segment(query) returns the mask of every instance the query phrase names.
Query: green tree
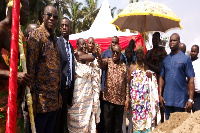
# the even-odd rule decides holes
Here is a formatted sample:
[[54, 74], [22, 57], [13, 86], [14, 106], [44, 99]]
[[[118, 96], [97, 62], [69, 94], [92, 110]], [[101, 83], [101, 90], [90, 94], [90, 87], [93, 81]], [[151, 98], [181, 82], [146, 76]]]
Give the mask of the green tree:
[[52, 1], [50, 3], [54, 6], [55, 6], [58, 12], [58, 23], [56, 27], [56, 30], [55, 31], [57, 36], [60, 36], [60, 20], [62, 19], [64, 12], [64, 11], [68, 9], [67, 2], [68, 4], [69, 0], [53, 0], [55, 1], [50, 0]]
[[129, 3], [138, 2], [140, 1], [138, 0], [130, 0]]
[[39, 20], [40, 24], [43, 20], [42, 19], [43, 13], [45, 6], [50, 4], [51, 2], [51, 0], [29, 0], [29, 22], [32, 23], [37, 23]]
[[111, 10], [111, 16], [114, 17], [114, 13], [117, 8], [115, 7], [114, 6]]
[[88, 30], [94, 21], [98, 13], [100, 8], [97, 8], [97, 4], [98, 0], [85, 0], [86, 6], [83, 7], [83, 12], [84, 16], [82, 28], [83, 31]]
[[81, 31], [82, 25], [82, 21], [80, 21], [84, 18], [84, 14], [81, 7], [83, 4], [79, 2], [77, 2], [73, 0], [69, 0], [68, 3], [69, 1], [68, 6], [69, 8], [62, 13], [66, 14], [69, 18], [70, 20], [71, 18], [72, 33], [77, 33]]

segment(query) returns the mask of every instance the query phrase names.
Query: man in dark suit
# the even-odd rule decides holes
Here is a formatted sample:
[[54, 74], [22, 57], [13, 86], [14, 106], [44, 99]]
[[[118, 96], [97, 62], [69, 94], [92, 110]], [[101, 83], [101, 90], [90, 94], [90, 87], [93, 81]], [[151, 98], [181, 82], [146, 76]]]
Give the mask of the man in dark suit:
[[69, 105], [69, 107], [72, 103], [73, 92], [74, 88], [75, 74], [74, 55], [74, 50], [72, 46], [69, 41], [70, 28], [71, 23], [69, 19], [65, 17], [63, 18], [62, 19], [60, 25], [60, 30], [62, 35], [59, 37], [57, 41], [59, 49], [60, 55], [61, 71], [62, 75], [61, 84], [61, 92], [63, 104], [61, 109], [59, 109], [57, 117], [57, 119], [55, 127], [55, 133], [64, 133], [64, 130], [68, 130], [64, 127], [67, 127], [67, 105]]

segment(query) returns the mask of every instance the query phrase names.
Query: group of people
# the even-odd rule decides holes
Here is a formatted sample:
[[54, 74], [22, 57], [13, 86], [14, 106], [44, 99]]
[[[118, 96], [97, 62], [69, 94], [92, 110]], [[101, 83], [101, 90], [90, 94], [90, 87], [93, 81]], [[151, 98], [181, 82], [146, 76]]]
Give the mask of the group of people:
[[[168, 55], [163, 47], [159, 46], [160, 41], [160, 32], [154, 32], [152, 40], [153, 48], [146, 52], [144, 46], [135, 46], [134, 40], [130, 40], [129, 44], [122, 55], [122, 50], [117, 36], [112, 37], [111, 46], [101, 54], [101, 47], [95, 41], [93, 37], [88, 37], [87, 42], [82, 38], [77, 39], [77, 49], [76, 53], [70, 43], [69, 38], [71, 27], [71, 22], [67, 17], [63, 17], [60, 22], [60, 28], [61, 36], [57, 38], [54, 32], [58, 21], [58, 10], [53, 6], [47, 5], [44, 10], [42, 25], [31, 24], [25, 29], [23, 39], [24, 48], [26, 55], [27, 69], [28, 73], [23, 72], [20, 68], [20, 58], [19, 61], [19, 71], [17, 75], [18, 93], [17, 109], [18, 111], [16, 132], [31, 132], [31, 130], [24, 91], [26, 85], [30, 87], [31, 92], [33, 99], [33, 107], [36, 131], [38, 133], [62, 133], [66, 132], [75, 133], [95, 132], [104, 133], [117, 133], [126, 132], [126, 117], [129, 121], [128, 132], [130, 133], [151, 132], [160, 122], [164, 122], [164, 113], [166, 121], [170, 118], [170, 113], [187, 110], [189, 112], [192, 110], [196, 111], [200, 109], [200, 94], [198, 70], [199, 59], [198, 58], [199, 49], [198, 45], [194, 45], [191, 50], [191, 59], [181, 51], [180, 37], [177, 33], [171, 34], [169, 45], [172, 52]], [[1, 52], [0, 67], [0, 133], [5, 132], [8, 91], [9, 65], [9, 57], [11, 33], [10, 29], [12, 21], [11, 16], [11, 8], [8, 8], [7, 16], [4, 20], [0, 22], [0, 48]], [[20, 24], [25, 25], [27, 18], [28, 0], [21, 0]]]

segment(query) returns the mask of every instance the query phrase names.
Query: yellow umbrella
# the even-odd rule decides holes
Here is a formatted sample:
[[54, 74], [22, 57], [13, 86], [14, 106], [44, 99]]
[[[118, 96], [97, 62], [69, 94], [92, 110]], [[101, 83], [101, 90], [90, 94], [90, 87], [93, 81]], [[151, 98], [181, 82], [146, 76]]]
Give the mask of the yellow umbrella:
[[142, 33], [150, 31], [158, 31], [165, 32], [170, 29], [173, 28], [182, 28], [180, 24], [180, 20], [182, 20], [176, 16], [170, 8], [169, 8], [165, 5], [161, 3], [157, 3], [149, 1], [145, 1], [143, 2], [135, 2], [130, 4], [113, 20], [112, 24], [116, 25], [120, 30], [127, 29], [134, 30], [139, 32]]

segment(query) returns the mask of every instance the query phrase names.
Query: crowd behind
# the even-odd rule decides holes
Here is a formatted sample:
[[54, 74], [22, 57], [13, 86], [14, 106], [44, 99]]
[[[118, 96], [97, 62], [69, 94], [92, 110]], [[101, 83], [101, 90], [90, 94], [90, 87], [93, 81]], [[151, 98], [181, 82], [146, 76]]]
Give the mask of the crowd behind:
[[[199, 48], [198, 44], [191, 47], [190, 56], [185, 55], [186, 47], [185, 43], [180, 43], [180, 37], [177, 33], [173, 33], [170, 37], [169, 44], [171, 52], [167, 55], [164, 47], [160, 46], [160, 32], [154, 32], [152, 39], [153, 48], [147, 51], [144, 46], [135, 46], [135, 42], [132, 38], [123, 54], [117, 35], [112, 38], [109, 48], [101, 53], [101, 46], [95, 42], [94, 37], [90, 37], [86, 40], [80, 37], [77, 41], [77, 48], [76, 53], [70, 43], [69, 38], [71, 27], [71, 22], [66, 16], [60, 20], [60, 28], [61, 36], [57, 38], [54, 32], [58, 21], [58, 10], [53, 6], [47, 5], [44, 10], [42, 25], [33, 24], [29, 24], [24, 32], [23, 41], [26, 57], [27, 67], [28, 73], [23, 72], [20, 68], [21, 63], [19, 58], [19, 71], [17, 75], [18, 81], [18, 94], [17, 107], [18, 113], [16, 127], [16, 132], [31, 132], [31, 128], [24, 90], [25, 85], [30, 87], [33, 100], [33, 107], [36, 130], [37, 133], [62, 133], [66, 132], [75, 133], [95, 132], [102, 133], [143, 133], [150, 132], [159, 124], [170, 118], [170, 114], [174, 112], [188, 112], [200, 110], [200, 87], [198, 82], [200, 73], [198, 66], [200, 62], [198, 58]], [[12, 21], [11, 16], [11, 9], [8, 9], [6, 18], [0, 22], [0, 47], [1, 51], [0, 66], [0, 133], [5, 132], [7, 104], [9, 71], [10, 31]], [[21, 0], [22, 7], [21, 10], [20, 24], [24, 26], [27, 22], [28, 13], [27, 15], [28, 4], [28, 0]]]

